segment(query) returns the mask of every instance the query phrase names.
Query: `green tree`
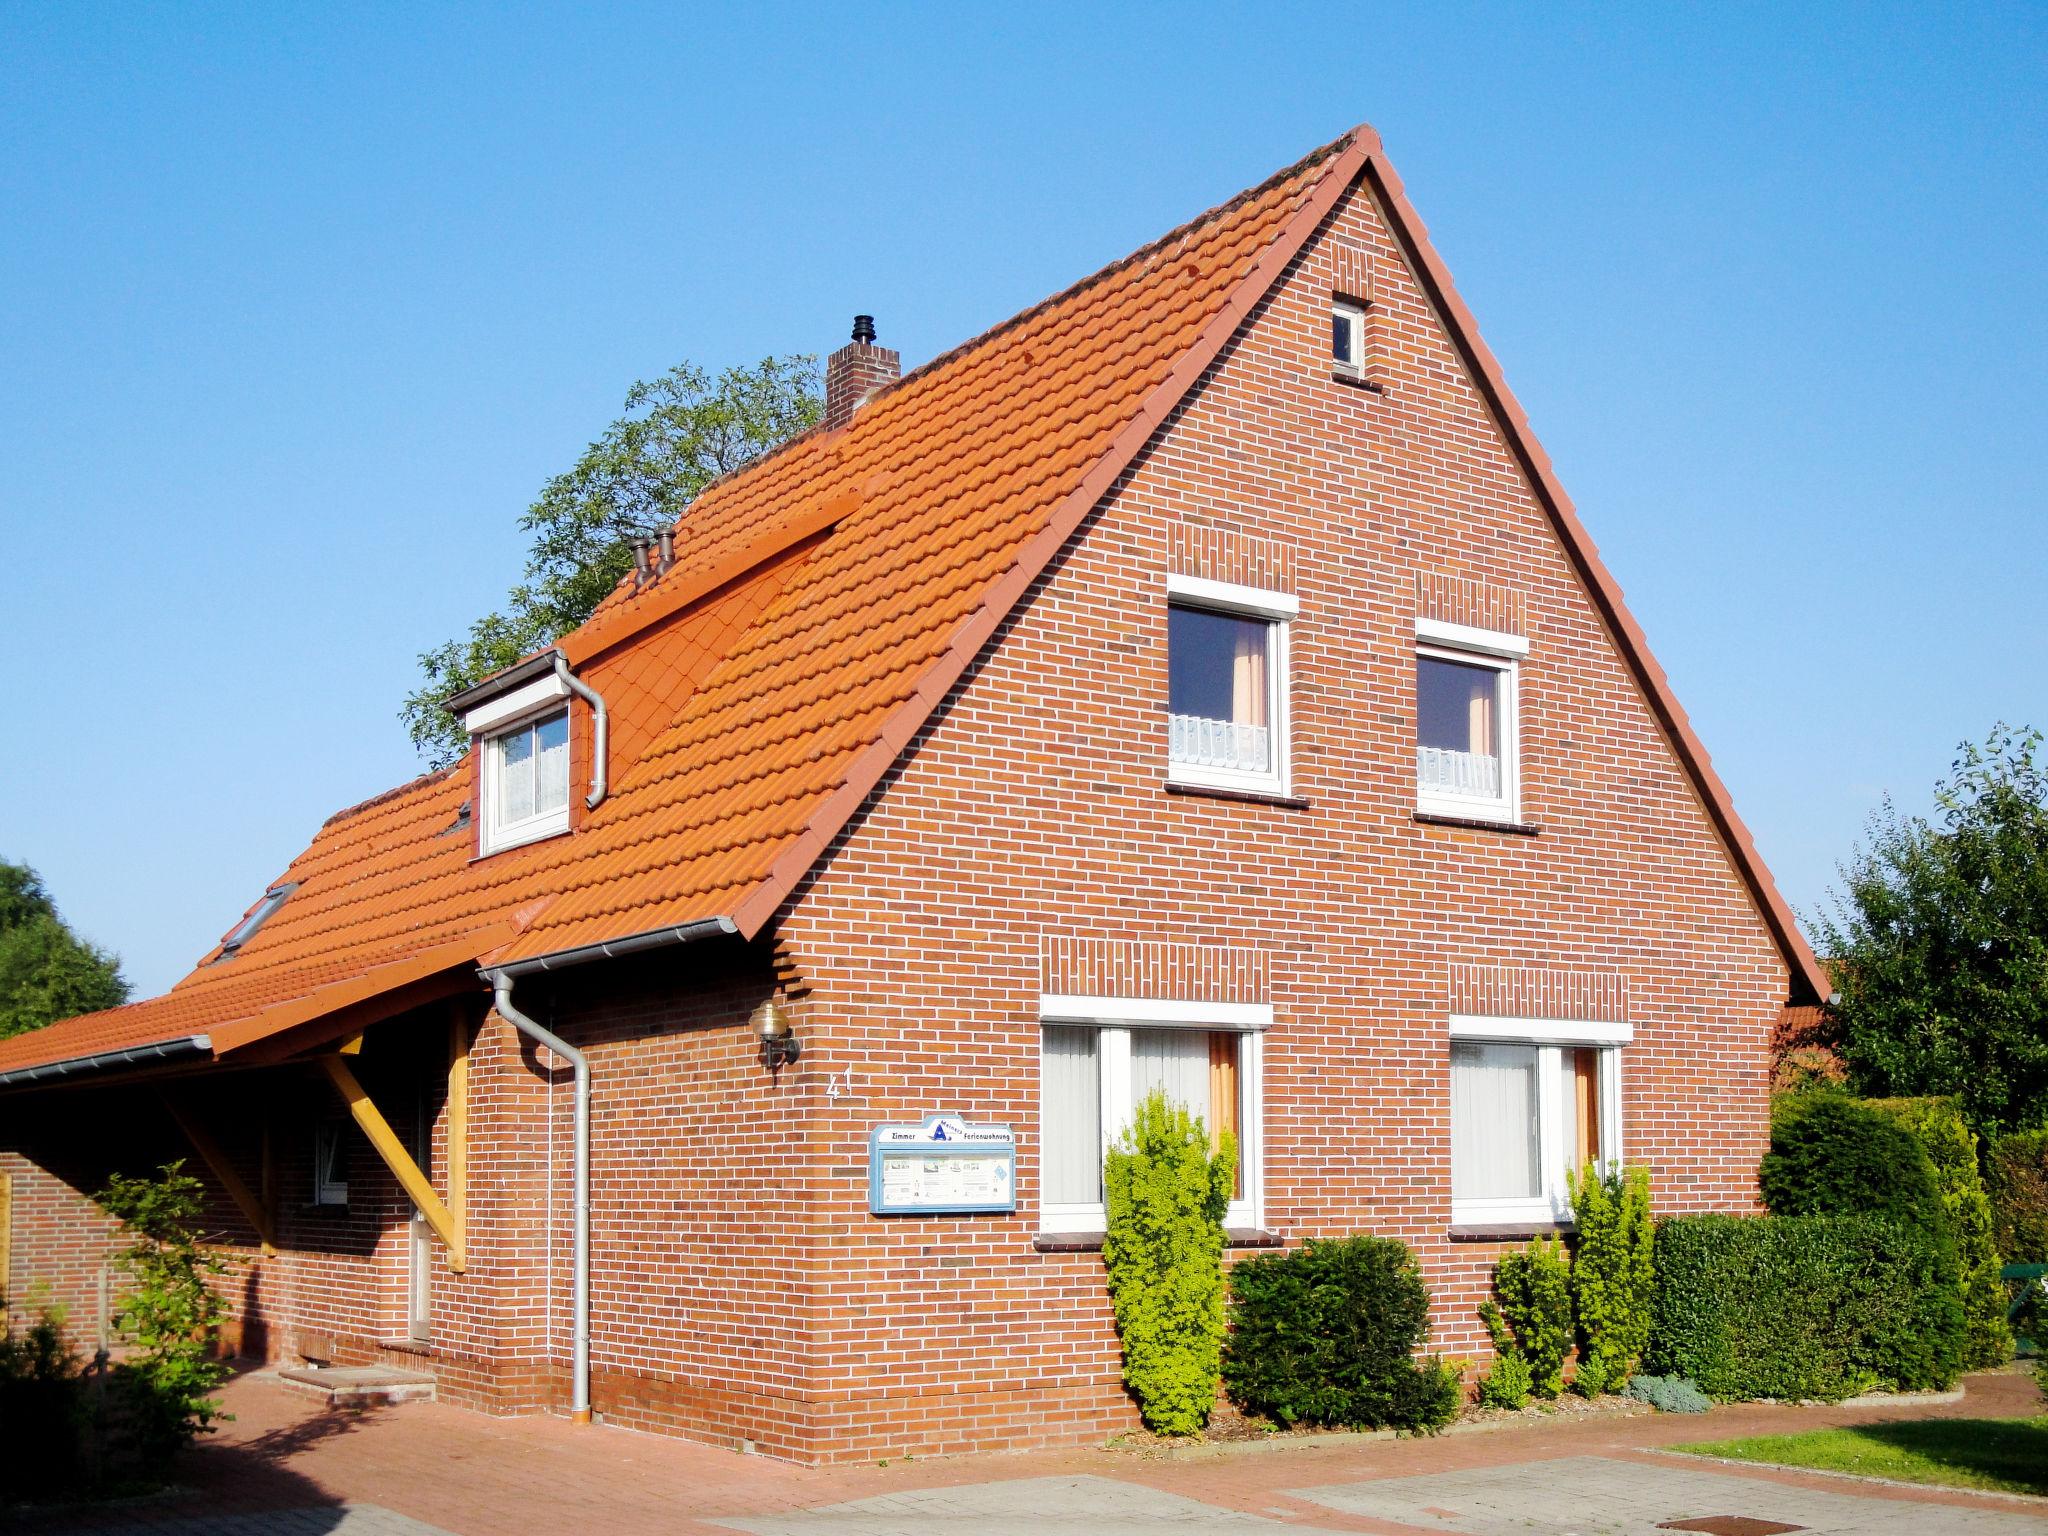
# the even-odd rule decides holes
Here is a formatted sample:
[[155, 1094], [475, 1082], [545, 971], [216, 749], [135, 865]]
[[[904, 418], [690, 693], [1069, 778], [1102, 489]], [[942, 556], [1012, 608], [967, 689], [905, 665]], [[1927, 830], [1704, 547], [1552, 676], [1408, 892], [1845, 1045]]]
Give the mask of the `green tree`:
[[1104, 1172], [1107, 1226], [1103, 1255], [1111, 1301], [1124, 1352], [1124, 1377], [1149, 1428], [1165, 1434], [1193, 1434], [1206, 1424], [1216, 1396], [1225, 1328], [1225, 1289], [1221, 1263], [1226, 1237], [1222, 1222], [1235, 1179], [1237, 1152], [1234, 1136], [1225, 1131], [1213, 1152], [1202, 1119], [1156, 1090], [1139, 1102], [1131, 1123], [1106, 1153]]
[[211, 1393], [229, 1374], [219, 1354], [219, 1331], [228, 1309], [212, 1284], [227, 1266], [207, 1248], [198, 1227], [203, 1205], [203, 1187], [178, 1161], [163, 1166], [154, 1177], [111, 1176], [96, 1200], [122, 1223], [128, 1244], [118, 1257], [131, 1285], [118, 1302], [116, 1323], [132, 1347], [113, 1377], [129, 1451], [144, 1467], [160, 1468], [198, 1434], [210, 1432], [215, 1420], [227, 1417]]
[[23, 1033], [75, 1015], [117, 1006], [129, 998], [129, 984], [121, 977], [117, 958], [77, 936], [62, 919], [36, 872], [26, 865], [0, 860], [0, 1039]]
[[2048, 772], [2040, 731], [1999, 725], [1983, 744], [1967, 743], [1936, 794], [1933, 818], [1901, 816], [1888, 802], [1871, 823], [1869, 844], [1840, 870], [1845, 888], [1819, 926], [1823, 948], [1833, 956], [1839, 1000], [1832, 1009], [1838, 1046], [1856, 1091], [1877, 1097], [1954, 1097], [1981, 1138], [2048, 1124]]
[[469, 742], [442, 702], [451, 694], [539, 649], [583, 623], [632, 567], [632, 544], [672, 525], [701, 490], [820, 420], [822, 401], [815, 357], [795, 354], [712, 375], [686, 362], [630, 388], [622, 415], [566, 471], [550, 479], [520, 522], [530, 541], [524, 580], [510, 591], [505, 608], [476, 619], [467, 634], [421, 654], [422, 685], [405, 700], [400, 715], [416, 748], [437, 768], [458, 758]]
[[1624, 1387], [1649, 1346], [1655, 1303], [1655, 1239], [1648, 1169], [1636, 1164], [1625, 1169], [1590, 1165], [1568, 1179], [1575, 1218], [1571, 1279], [1581, 1356], [1572, 1389], [1588, 1399]]

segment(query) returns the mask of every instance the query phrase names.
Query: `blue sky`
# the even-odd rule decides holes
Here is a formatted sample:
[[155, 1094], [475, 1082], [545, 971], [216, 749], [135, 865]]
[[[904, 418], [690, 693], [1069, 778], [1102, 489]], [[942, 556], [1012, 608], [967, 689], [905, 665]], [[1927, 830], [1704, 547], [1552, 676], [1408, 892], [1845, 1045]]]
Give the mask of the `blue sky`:
[[617, 411], [627, 384], [686, 357], [711, 366], [836, 345], [861, 309], [913, 366], [1367, 119], [1375, 126], [1789, 898], [1811, 910], [1883, 792], [1917, 809], [1959, 742], [2003, 718], [2047, 724], [2042, 356], [2048, 353], [2048, 10], [2039, 7], [977, 6], [525, 8], [54, 6], [15, 2], [0, 24], [0, 598], [14, 699], [0, 757], [0, 854], [35, 863], [80, 929], [120, 952], [141, 993], [163, 989], [222, 933], [331, 812], [417, 771], [395, 713], [422, 651], [498, 600], [523, 562], [515, 518]]

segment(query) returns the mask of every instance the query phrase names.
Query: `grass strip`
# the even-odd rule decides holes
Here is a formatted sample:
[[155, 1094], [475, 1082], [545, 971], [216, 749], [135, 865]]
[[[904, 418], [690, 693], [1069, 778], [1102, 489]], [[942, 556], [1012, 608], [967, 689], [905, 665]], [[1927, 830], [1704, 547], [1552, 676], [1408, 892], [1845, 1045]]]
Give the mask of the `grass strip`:
[[1790, 1468], [1819, 1470], [1970, 1489], [2048, 1495], [2048, 1415], [2011, 1419], [1926, 1419], [1673, 1446], [1672, 1450]]

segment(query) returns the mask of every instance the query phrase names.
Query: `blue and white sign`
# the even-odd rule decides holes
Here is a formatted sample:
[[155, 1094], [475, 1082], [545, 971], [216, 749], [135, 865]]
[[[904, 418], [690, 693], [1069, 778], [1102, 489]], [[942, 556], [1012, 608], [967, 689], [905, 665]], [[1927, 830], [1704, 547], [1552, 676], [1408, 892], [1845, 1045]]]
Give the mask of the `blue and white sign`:
[[883, 1125], [870, 1132], [870, 1209], [873, 1214], [953, 1214], [1015, 1211], [1015, 1136], [1008, 1126], [972, 1125], [956, 1115], [940, 1114], [915, 1125]]

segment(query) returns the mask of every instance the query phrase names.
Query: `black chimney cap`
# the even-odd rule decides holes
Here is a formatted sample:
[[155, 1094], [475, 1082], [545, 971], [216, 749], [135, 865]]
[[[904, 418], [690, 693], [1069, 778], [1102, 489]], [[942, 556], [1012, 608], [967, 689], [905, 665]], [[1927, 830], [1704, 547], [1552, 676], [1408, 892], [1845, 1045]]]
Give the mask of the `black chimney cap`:
[[854, 318], [851, 336], [853, 342], [873, 345], [876, 339], [874, 316], [858, 313]]

